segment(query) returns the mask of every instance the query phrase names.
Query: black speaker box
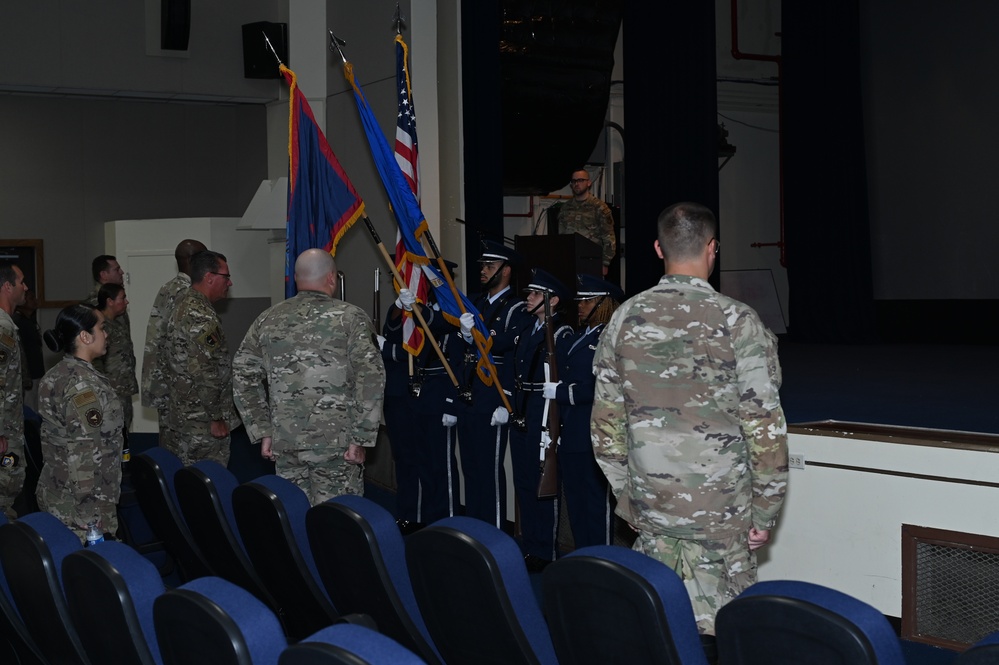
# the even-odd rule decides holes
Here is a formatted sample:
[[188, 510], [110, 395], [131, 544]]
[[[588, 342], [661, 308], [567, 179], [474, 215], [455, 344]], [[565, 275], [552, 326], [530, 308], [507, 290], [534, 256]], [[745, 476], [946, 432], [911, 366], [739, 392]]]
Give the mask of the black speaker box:
[[244, 74], [245, 78], [262, 79], [280, 78], [277, 59], [268, 46], [264, 36], [266, 36], [281, 62], [288, 66], [288, 32], [286, 23], [257, 22], [242, 25], [242, 34], [244, 65]]
[[161, 0], [161, 50], [177, 50], [184, 51], [188, 49], [190, 30], [191, 6], [190, 0]]

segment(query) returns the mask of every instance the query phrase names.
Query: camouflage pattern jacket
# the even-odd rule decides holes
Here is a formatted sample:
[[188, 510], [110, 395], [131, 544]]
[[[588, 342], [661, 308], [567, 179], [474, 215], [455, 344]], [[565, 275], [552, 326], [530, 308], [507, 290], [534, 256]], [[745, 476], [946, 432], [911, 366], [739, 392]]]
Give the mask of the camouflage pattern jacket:
[[604, 266], [608, 266], [616, 253], [616, 242], [613, 215], [605, 202], [589, 194], [588, 198], [582, 201], [577, 201], [573, 198], [560, 206], [558, 214], [558, 226], [560, 234], [567, 234], [578, 233], [600, 246], [602, 251], [602, 262]]
[[86, 361], [68, 354], [41, 379], [39, 386], [39, 410], [42, 417], [41, 447], [44, 463], [38, 483], [39, 506], [58, 517], [79, 534], [85, 533], [87, 523], [97, 517], [101, 519], [104, 530], [113, 533], [117, 526], [116, 507], [120, 495], [123, 412], [118, 398], [109, 381]]
[[23, 410], [22, 375], [22, 359], [19, 347], [17, 327], [12, 318], [4, 310], [0, 309], [0, 434], [8, 439], [8, 443], [19, 445], [23, 438], [24, 415]]
[[683, 539], [718, 539], [750, 530], [773, 528], [785, 493], [787, 478], [786, 425], [778, 394], [781, 378], [775, 339], [750, 307], [716, 292], [706, 281], [693, 277], [665, 275], [658, 285], [625, 302], [615, 313], [601, 336], [594, 356], [595, 391], [591, 422], [591, 437], [596, 458], [618, 499], [617, 513], [641, 531]]
[[351, 444], [368, 447], [375, 446], [380, 421], [385, 385], [385, 372], [370, 320], [359, 307], [319, 292], [301, 290], [296, 296], [273, 306], [261, 314], [250, 327], [234, 358], [235, 400], [245, 420], [251, 441], [257, 442], [270, 435], [274, 452], [303, 449], [344, 450]]
[[[106, 329], [108, 337], [106, 354], [94, 360], [93, 367], [107, 377], [121, 401], [126, 413], [126, 422], [131, 418], [131, 396], [138, 393], [138, 384], [136, 376], [136, 360], [130, 330], [130, 322], [126, 311], [120, 316], [106, 322]], [[85, 302], [95, 307], [97, 306], [97, 297], [98, 285]]]
[[168, 322], [165, 343], [158, 358], [159, 366], [170, 389], [168, 399], [169, 426], [176, 431], [195, 430], [201, 431], [211, 421], [225, 421], [231, 431], [241, 424], [234, 408], [232, 394], [232, 361], [218, 314], [206, 296], [190, 287], [180, 298]]
[[186, 273], [180, 273], [161, 287], [156, 296], [148, 320], [144, 347], [141, 383], [141, 402], [143, 406], [160, 409], [166, 405], [169, 388], [158, 365], [160, 351], [165, 343], [168, 324], [178, 301], [191, 286], [191, 279]]

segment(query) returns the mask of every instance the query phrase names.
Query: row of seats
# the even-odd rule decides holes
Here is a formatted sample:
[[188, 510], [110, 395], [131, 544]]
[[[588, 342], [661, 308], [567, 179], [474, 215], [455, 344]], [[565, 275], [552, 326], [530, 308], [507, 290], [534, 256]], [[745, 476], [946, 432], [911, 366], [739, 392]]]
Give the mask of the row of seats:
[[[379, 628], [382, 642], [397, 650], [394, 662], [461, 663], [707, 663], [684, 587], [673, 571], [644, 555], [619, 547], [582, 548], [546, 568], [538, 598], [516, 543], [506, 534], [483, 522], [461, 517], [448, 518], [403, 539], [390, 513], [364, 497], [344, 496], [312, 508], [297, 486], [271, 475], [240, 485], [223, 467], [207, 461], [185, 468], [165, 450], [155, 448], [133, 459], [133, 480], [144, 512], [179, 562], [190, 581], [172, 592], [154, 588], [153, 614], [171, 612], [172, 620], [154, 616], [164, 662], [203, 662], [166, 653], [164, 635], [210, 635], [220, 651], [239, 653], [243, 659], [213, 658], [211, 662], [284, 663], [288, 643], [309, 644], [331, 624], [345, 620], [358, 639], [376, 644], [364, 625]], [[873, 608], [833, 590], [802, 582], [763, 582], [723, 608], [718, 617], [718, 649], [721, 663], [903, 663], [899, 641], [883, 616]], [[995, 658], [998, 641], [969, 650], [962, 658]], [[79, 629], [109, 643], [99, 620]], [[200, 598], [227, 594], [231, 599], [199, 609]], [[74, 591], [64, 582], [66, 598], [97, 593]], [[5, 527], [0, 528], [0, 564], [4, 560]], [[117, 658], [90, 662], [160, 662]], [[75, 566], [63, 564], [64, 579]], [[156, 523], [169, 516], [172, 527]], [[241, 645], [250, 636], [257, 647]], [[988, 660], [960, 660], [977, 664]]]
[[366, 626], [343, 622], [323, 629], [290, 646], [275, 615], [249, 592], [218, 577], [203, 577], [167, 591], [155, 566], [131, 547], [119, 542], [104, 542], [84, 550], [76, 535], [50, 514], [39, 511], [7, 525], [5, 518], [0, 529], [0, 662], [31, 665], [196, 665], [201, 664], [230, 665], [357, 665], [382, 663], [419, 664], [423, 661], [392, 640]]

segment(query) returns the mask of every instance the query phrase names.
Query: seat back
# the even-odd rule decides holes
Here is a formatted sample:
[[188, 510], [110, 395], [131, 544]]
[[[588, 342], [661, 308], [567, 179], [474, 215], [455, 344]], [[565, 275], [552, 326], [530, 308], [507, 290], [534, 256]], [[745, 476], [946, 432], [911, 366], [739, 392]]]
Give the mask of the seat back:
[[[28, 632], [15, 605], [8, 586], [1, 559], [0, 560], [0, 662], [21, 663], [27, 665], [41, 665], [45, 662], [41, 652]], [[0, 511], [0, 532], [9, 527], [9, 523], [5, 515]]]
[[342, 613], [362, 613], [373, 618], [380, 632], [419, 655], [429, 664], [441, 663], [441, 658], [426, 627], [413, 592], [406, 561], [405, 543], [393, 516], [385, 509], [372, 501], [356, 495], [343, 495], [309, 509], [306, 518], [308, 537], [320, 577], [335, 607]]
[[166, 590], [155, 565], [126, 544], [118, 542], [104, 542], [92, 547], [74, 552], [63, 560], [63, 580], [67, 602], [73, 622], [85, 650], [93, 663], [114, 663], [118, 665], [160, 665], [161, 661], [153, 623], [153, 601]]
[[174, 480], [177, 472], [184, 466], [177, 456], [161, 447], [155, 446], [138, 455], [133, 456], [129, 464], [132, 482], [143, 515], [157, 537], [164, 543], [164, 547], [178, 565], [180, 579], [187, 581], [214, 573], [195, 542], [177, 504]]
[[543, 605], [555, 650], [561, 663], [653, 662], [674, 665], [707, 665], [687, 591], [678, 575], [670, 568], [646, 555], [623, 547], [602, 545], [582, 548], [548, 566], [543, 573]]
[[289, 637], [295, 640], [301, 639], [336, 621], [339, 617], [320, 582], [306, 532], [306, 514], [310, 507], [306, 494], [291, 482], [277, 476], [263, 476], [235, 488], [232, 496], [235, 521], [250, 560], [267, 590], [281, 608]]
[[370, 629], [345, 623], [328, 627], [298, 643], [287, 648], [280, 656], [279, 665], [418, 665], [424, 663], [417, 655], [383, 634]]
[[63, 591], [61, 572], [64, 557], [83, 548], [79, 537], [55, 517], [46, 512], [28, 514], [0, 530], [0, 559], [12, 598], [26, 628], [45, 660], [55, 663], [86, 663], [90, 662], [72, 622]]
[[234, 474], [214, 460], [205, 460], [177, 470], [174, 482], [179, 508], [197, 546], [217, 575], [249, 591], [276, 612], [280, 610], [276, 602], [265, 589], [263, 583], [247, 555], [235, 523], [232, 507], [232, 493], [239, 484]]
[[993, 665], [999, 662], [999, 631], [990, 634], [978, 641], [977, 643], [961, 654], [953, 661], [952, 665]]
[[164, 665], [275, 665], [287, 642], [279, 622], [272, 611], [248, 591], [218, 577], [203, 577], [166, 592], [154, 601], [154, 624]]
[[557, 663], [546, 624], [533, 591], [520, 549], [508, 535], [487, 523], [467, 517], [449, 517], [406, 537], [407, 557], [413, 589], [427, 627], [445, 662], [451, 665], [466, 663]]
[[768, 581], [755, 584], [720, 609], [716, 618], [716, 630], [719, 660], [727, 665], [776, 665], [796, 663], [819, 665], [846, 663], [854, 664], [901, 665], [904, 661], [899, 639], [883, 614], [869, 605], [848, 595], [820, 585], [797, 581]]

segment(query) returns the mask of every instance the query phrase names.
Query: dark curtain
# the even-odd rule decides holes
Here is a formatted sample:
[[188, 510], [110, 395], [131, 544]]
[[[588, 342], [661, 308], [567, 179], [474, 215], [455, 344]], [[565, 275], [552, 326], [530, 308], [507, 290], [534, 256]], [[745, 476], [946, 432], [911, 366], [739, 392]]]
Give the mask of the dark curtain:
[[500, 81], [500, 54], [499, 47], [501, 16], [499, 0], [464, 0], [461, 5], [463, 112], [466, 241], [465, 255], [468, 262], [465, 277], [467, 291], [478, 291], [478, 269], [475, 261], [481, 254], [481, 239], [503, 242], [503, 213], [502, 110]]
[[[686, 2], [626, 3], [624, 23], [626, 206], [624, 213], [627, 249], [626, 264], [626, 289], [629, 296], [651, 287], [663, 276], [663, 264], [653, 250], [659, 213], [670, 204], [682, 201], [693, 201], [705, 205], [718, 214], [719, 200], [717, 151], [718, 147], [714, 2], [690, 0]], [[718, 272], [712, 278], [717, 289]]]
[[782, 111], [785, 229], [791, 338], [796, 341], [835, 343], [870, 342], [876, 337], [860, 75], [859, 0], [844, 0], [837, 2], [784, 2], [782, 8]]

